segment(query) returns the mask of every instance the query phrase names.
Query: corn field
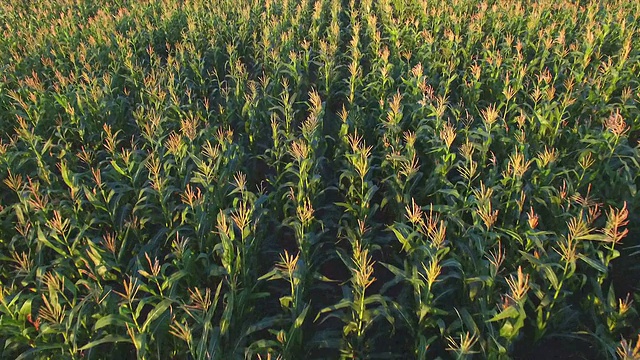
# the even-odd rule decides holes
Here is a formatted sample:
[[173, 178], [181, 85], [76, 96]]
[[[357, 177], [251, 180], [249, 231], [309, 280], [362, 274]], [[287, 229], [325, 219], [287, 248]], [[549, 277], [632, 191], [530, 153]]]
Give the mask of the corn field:
[[26, 0], [0, 2], [0, 359], [26, 359], [640, 359], [640, 1], [349, 0]]

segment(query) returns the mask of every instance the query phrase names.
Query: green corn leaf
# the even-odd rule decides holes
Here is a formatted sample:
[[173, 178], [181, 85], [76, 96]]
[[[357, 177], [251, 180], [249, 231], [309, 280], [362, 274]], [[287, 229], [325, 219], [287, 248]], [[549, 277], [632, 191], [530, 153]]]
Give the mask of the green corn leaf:
[[131, 343], [132, 342], [130, 338], [126, 337], [119, 336], [111, 334], [109, 334], [104, 337], [98, 340], [94, 340], [79, 348], [80, 351], [83, 351], [88, 350], [96, 346], [108, 343], [112, 343], [127, 342]]
[[347, 299], [342, 299], [341, 301], [334, 305], [326, 307], [320, 310], [316, 316], [314, 320], [314, 322], [318, 320], [322, 314], [326, 314], [325, 313], [352, 307], [353, 305], [352, 301], [351, 301]]
[[505, 309], [487, 321], [489, 322], [493, 322], [503, 320], [509, 318], [514, 318], [518, 316], [519, 312], [514, 306], [510, 306], [506, 309]]
[[65, 347], [61, 344], [50, 344], [48, 345], [41, 345], [35, 348], [26, 351], [22, 353], [17, 357], [16, 356], [16, 360], [24, 360], [31, 359], [35, 358], [36, 354], [47, 351], [48, 350], [54, 350], [63, 351]]
[[64, 257], [66, 257], [69, 255], [66, 250], [60, 247], [53, 244], [43, 232], [41, 228], [39, 226], [37, 232], [38, 236], [38, 240], [44, 245], [49, 248], [50, 248], [59, 254]]
[[101, 329], [107, 326], [125, 327], [125, 324], [130, 323], [128, 324], [132, 325], [131, 320], [124, 316], [119, 314], [109, 314], [97, 320], [93, 327], [94, 331]]
[[142, 332], [147, 332], [151, 325], [156, 319], [160, 318], [171, 305], [173, 301], [169, 299], [164, 299], [159, 303], [148, 313], [147, 317], [142, 326]]
[[583, 254], [577, 254], [578, 258], [582, 260], [590, 266], [601, 273], [605, 274], [607, 273], [607, 269], [602, 262], [597, 261], [590, 258]]
[[300, 328], [302, 325], [310, 308], [310, 304], [307, 304], [303, 310], [297, 317], [295, 320], [294, 325], [295, 328]]

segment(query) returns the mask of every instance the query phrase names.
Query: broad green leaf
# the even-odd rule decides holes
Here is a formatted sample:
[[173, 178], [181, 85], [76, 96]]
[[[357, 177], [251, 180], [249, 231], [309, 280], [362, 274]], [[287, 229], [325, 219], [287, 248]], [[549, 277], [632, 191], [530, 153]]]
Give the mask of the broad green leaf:
[[607, 268], [601, 262], [592, 259], [583, 254], [577, 254], [578, 258], [582, 260], [590, 266], [600, 272], [604, 274], [608, 273], [607, 272]]
[[100, 339], [92, 341], [88, 343], [80, 348], [78, 349], [81, 351], [87, 350], [99, 345], [107, 343], [129, 342], [129, 344], [132, 340], [128, 337], [119, 336], [111, 334], [109, 334], [104, 337]]
[[164, 299], [158, 304], [149, 312], [145, 321], [142, 327], [142, 332], [146, 332], [153, 321], [162, 316], [165, 311], [170, 307], [173, 301], [169, 299]]
[[307, 304], [303, 310], [297, 317], [294, 323], [294, 327], [296, 328], [300, 328], [302, 325], [310, 308], [310, 304]]
[[514, 306], [510, 306], [506, 309], [505, 309], [487, 321], [489, 322], [493, 322], [501, 320], [508, 318], [516, 318], [519, 313], [518, 308], [517, 310]]
[[115, 326], [124, 327], [126, 323], [132, 324], [130, 320], [124, 316], [119, 314], [109, 314], [97, 320], [94, 326], [94, 331], [96, 331], [107, 326]]

